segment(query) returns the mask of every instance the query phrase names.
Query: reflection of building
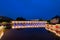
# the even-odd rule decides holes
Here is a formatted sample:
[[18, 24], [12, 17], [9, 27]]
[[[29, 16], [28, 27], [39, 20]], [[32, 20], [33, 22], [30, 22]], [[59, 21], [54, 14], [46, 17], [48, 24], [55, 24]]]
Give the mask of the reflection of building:
[[46, 21], [12, 21], [12, 25], [13, 23], [12, 28], [36, 28], [41, 27], [45, 27], [45, 24], [48, 22]]
[[2, 26], [0, 26], [0, 39], [1, 39], [4, 33], [4, 27]]
[[46, 24], [46, 25], [45, 29], [55, 34], [60, 37], [60, 24], [54, 24], [56, 25], [50, 24]]

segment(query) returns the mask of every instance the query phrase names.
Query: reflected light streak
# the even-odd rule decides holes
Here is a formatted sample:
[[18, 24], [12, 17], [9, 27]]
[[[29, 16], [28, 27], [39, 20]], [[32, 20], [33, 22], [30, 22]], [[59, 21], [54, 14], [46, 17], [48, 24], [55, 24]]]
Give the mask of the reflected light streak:
[[3, 31], [0, 35], [0, 40], [4, 34], [4, 33]]
[[[60, 24], [53, 25], [51, 26], [50, 24], [46, 24], [46, 25], [45, 29], [53, 33], [57, 36], [60, 37]], [[58, 26], [58, 28], [55, 27]]]
[[0, 40], [4, 34], [4, 27], [2, 26], [0, 26]]

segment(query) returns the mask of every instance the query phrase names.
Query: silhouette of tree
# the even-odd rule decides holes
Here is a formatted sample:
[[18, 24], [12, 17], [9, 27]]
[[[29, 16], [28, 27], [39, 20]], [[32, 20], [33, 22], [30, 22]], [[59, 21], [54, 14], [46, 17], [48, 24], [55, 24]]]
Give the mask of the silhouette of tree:
[[13, 19], [5, 16], [0, 16], [0, 22], [11, 22]]
[[26, 21], [26, 19], [22, 17], [17, 17], [16, 20], [19, 21]]
[[0, 23], [2, 23], [5, 28], [6, 26], [6, 29], [10, 29], [11, 28], [11, 24], [10, 24], [13, 19], [5, 16], [0, 16]]

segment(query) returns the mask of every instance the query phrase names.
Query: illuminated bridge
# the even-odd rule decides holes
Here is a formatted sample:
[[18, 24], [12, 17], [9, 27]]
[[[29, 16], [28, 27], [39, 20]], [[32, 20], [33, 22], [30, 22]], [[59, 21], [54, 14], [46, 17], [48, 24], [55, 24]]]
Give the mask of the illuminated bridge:
[[46, 21], [12, 21], [12, 29], [21, 28], [42, 28], [42, 27], [49, 31], [54, 33], [55, 34], [60, 37], [60, 24], [52, 25], [54, 24], [48, 24], [48, 22]]
[[[48, 24], [48, 22], [46, 21], [12, 21], [11, 23], [7, 23], [7, 24], [11, 24], [12, 25], [12, 29], [16, 29], [23, 28], [44, 28], [49, 31], [53, 32], [55, 34], [60, 37], [60, 24], [52, 25], [53, 24]], [[4, 33], [4, 25], [3, 23], [0, 27], [0, 39], [1, 39]], [[56, 27], [57, 27], [57, 28], [56, 29]], [[59, 32], [56, 32], [57, 31]]]
[[12, 21], [12, 27], [13, 29], [18, 28], [38, 28], [45, 27], [47, 22], [48, 21]]
[[[47, 22], [48, 21], [12, 21], [11, 23], [7, 23], [7, 24], [11, 24], [12, 25], [12, 29], [21, 28], [38, 28], [45, 27], [45, 26]], [[1, 24], [0, 29], [0, 39], [1, 39], [4, 33], [4, 29], [5, 25], [4, 27], [5, 23], [0, 23]]]

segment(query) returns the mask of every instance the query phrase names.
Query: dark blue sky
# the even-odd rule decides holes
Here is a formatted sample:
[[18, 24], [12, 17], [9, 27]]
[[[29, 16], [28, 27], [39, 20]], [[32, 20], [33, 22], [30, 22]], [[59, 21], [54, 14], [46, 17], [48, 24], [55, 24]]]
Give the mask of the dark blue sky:
[[49, 19], [54, 16], [56, 15], [60, 15], [60, 0], [0, 0], [0, 15], [2, 16], [6, 16], [16, 19], [14, 18], [21, 16], [19, 17], [23, 17], [27, 19], [37, 19], [42, 17], [44, 19]]

